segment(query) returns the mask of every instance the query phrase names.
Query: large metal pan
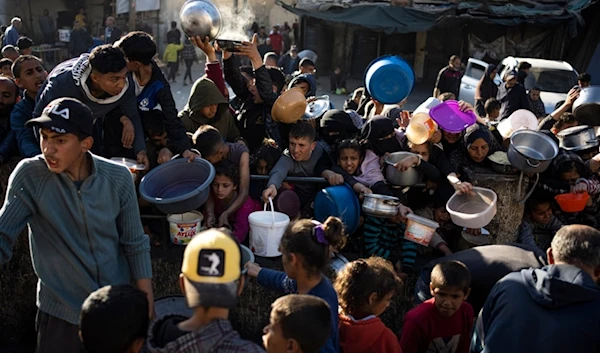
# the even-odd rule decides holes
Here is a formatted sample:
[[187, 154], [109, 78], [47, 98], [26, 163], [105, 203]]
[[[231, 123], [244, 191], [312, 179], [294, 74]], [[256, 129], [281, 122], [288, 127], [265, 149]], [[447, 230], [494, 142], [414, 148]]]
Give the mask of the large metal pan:
[[590, 86], [582, 89], [579, 96], [573, 104], [572, 110], [577, 120], [580, 124], [594, 126], [600, 126], [600, 86]]

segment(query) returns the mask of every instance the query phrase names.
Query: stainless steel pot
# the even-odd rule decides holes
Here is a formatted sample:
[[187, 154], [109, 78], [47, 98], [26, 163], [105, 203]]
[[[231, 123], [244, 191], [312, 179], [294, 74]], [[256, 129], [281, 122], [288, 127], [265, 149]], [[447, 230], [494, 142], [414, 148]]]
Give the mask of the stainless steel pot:
[[399, 211], [398, 207], [400, 204], [399, 198], [384, 195], [372, 194], [365, 194], [362, 206], [363, 211], [366, 215], [383, 218], [391, 218], [396, 216]]
[[396, 152], [389, 155], [385, 158], [386, 167], [385, 172], [386, 180], [390, 183], [397, 186], [411, 186], [421, 181], [422, 177], [422, 172], [418, 168], [414, 167], [402, 172], [396, 169], [393, 165], [405, 158], [411, 156], [417, 156], [413, 153], [407, 152]]
[[330, 99], [328, 95], [324, 95], [319, 97], [318, 97], [313, 101], [307, 104], [303, 118], [306, 119], [315, 119], [321, 117], [324, 113], [328, 111], [330, 106]]
[[180, 18], [181, 26], [186, 35], [190, 37], [200, 36], [202, 38], [208, 36], [210, 40], [216, 39], [221, 29], [222, 23], [222, 18], [218, 9], [213, 3], [208, 0], [190, 0], [184, 4], [180, 11]]
[[510, 138], [510, 145], [507, 152], [510, 163], [517, 169], [526, 173], [543, 173], [549, 166], [558, 153], [558, 147], [552, 139], [544, 134], [537, 131], [529, 130], [520, 130], [513, 133]]
[[577, 126], [573, 127], [563, 130], [556, 135], [560, 141], [560, 147], [572, 151], [579, 151], [595, 147], [599, 144], [593, 127], [585, 125], [583, 126]]
[[573, 104], [572, 109], [577, 121], [581, 124], [596, 126], [600, 125], [600, 86], [590, 86], [582, 89], [579, 96]]

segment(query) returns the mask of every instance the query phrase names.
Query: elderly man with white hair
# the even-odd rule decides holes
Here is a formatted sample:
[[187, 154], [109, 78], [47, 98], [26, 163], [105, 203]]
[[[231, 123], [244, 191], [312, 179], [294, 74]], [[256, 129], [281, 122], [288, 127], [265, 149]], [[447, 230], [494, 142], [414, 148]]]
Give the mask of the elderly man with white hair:
[[110, 16], [108, 18], [107, 16], [105, 23], [106, 25], [104, 37], [104, 44], [113, 44], [118, 40], [119, 40], [122, 35], [122, 31], [117, 27], [116, 26], [116, 21], [114, 17]]
[[19, 31], [21, 28], [22, 22], [20, 18], [18, 17], [14, 17], [11, 21], [11, 25], [7, 28], [4, 34], [4, 38], [2, 44], [3, 47], [7, 45], [11, 45], [16, 46], [18, 40], [20, 36]]

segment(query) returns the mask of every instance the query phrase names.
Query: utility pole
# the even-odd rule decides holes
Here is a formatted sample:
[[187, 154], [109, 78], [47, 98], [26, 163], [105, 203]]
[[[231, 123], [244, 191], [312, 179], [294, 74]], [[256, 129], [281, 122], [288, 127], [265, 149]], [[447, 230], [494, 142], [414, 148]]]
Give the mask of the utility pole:
[[136, 0], [130, 0], [129, 19], [129, 31], [135, 31], [136, 25], [136, 14], [137, 16], [136, 9]]

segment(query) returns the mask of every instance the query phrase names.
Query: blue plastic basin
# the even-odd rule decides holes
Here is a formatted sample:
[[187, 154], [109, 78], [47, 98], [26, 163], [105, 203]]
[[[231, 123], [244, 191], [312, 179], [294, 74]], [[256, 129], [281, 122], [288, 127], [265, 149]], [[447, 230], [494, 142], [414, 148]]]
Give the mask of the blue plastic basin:
[[215, 169], [211, 163], [201, 158], [196, 158], [194, 162], [190, 163], [187, 158], [180, 158], [164, 163], [153, 169], [141, 180], [139, 188], [140, 195], [145, 200], [153, 204], [162, 212], [169, 214], [178, 214], [188, 212], [199, 208], [207, 201], [209, 194], [211, 184], [215, 176]]
[[380, 103], [387, 104], [396, 104], [407, 98], [414, 88], [415, 82], [415, 74], [411, 65], [402, 58], [398, 56], [387, 55], [378, 58], [370, 63], [365, 72], [365, 86], [371, 96]]
[[339, 217], [344, 224], [347, 234], [351, 234], [356, 231], [359, 225], [360, 213], [360, 206], [358, 198], [350, 186], [346, 184], [342, 185], [332, 186], [323, 189], [316, 195], [314, 203], [314, 212], [316, 221], [324, 222], [330, 216]]

